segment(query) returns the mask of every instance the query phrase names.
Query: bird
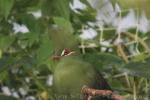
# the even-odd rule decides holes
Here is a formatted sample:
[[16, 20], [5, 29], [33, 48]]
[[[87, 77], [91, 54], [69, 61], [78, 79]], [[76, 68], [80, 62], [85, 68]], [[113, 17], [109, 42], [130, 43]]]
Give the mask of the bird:
[[[60, 61], [59, 62], [56, 67], [54, 72], [54, 76], [53, 80], [54, 88], [55, 93], [57, 94], [59, 98], [56, 99], [61, 100], [87, 100], [88, 96], [84, 95], [81, 94], [81, 90], [84, 85], [88, 86], [94, 89], [105, 90], [112, 90], [111, 88], [103, 77], [101, 73], [100, 72], [96, 70], [96, 68], [89, 63], [84, 61], [77, 53], [76, 55], [74, 51], [70, 52], [69, 50], [65, 48], [60, 55], [60, 58], [58, 59], [58, 55], [57, 57], [57, 61], [58, 60]], [[92, 100], [112, 100], [112, 99], [106, 96], [107, 97], [101, 96], [96, 97], [91, 99]], [[54, 59], [56, 59], [55, 56]]]
[[[78, 47], [80, 42], [79, 41], [78, 37], [75, 37], [77, 36], [73, 34], [73, 27], [72, 27], [70, 22], [58, 17], [54, 19], [54, 21], [55, 25], [52, 25], [49, 29], [49, 37], [52, 43], [53, 47], [52, 47], [54, 54], [55, 55], [52, 55], [53, 60], [56, 62], [54, 67], [53, 76], [53, 90], [55, 95], [54, 96], [56, 100], [87, 100], [88, 98], [87, 94], [82, 94], [81, 91], [84, 85], [91, 87], [89, 88], [104, 90], [112, 90], [111, 88], [102, 75], [91, 63], [87, 62], [83, 59], [81, 55], [80, 50]], [[90, 100], [112, 100], [111, 98], [105, 97], [99, 96], [101, 97], [94, 97]]]

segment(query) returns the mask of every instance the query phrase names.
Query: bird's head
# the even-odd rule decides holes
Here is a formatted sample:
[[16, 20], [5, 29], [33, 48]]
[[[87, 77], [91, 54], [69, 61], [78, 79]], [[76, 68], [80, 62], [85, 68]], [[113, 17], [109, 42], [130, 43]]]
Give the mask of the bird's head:
[[59, 60], [63, 57], [71, 55], [76, 52], [72, 51], [71, 52], [68, 48], [64, 48], [61, 53], [62, 54], [57, 54], [53, 55], [53, 60]]

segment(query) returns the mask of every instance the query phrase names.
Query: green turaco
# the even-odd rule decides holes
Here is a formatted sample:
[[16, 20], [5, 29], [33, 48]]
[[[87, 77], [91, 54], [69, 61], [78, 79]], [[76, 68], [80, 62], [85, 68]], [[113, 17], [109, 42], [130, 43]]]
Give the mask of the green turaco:
[[[65, 19], [58, 18], [54, 18], [54, 23], [57, 25], [52, 26], [50, 29], [50, 38], [52, 42], [55, 53], [54, 59], [57, 60], [58, 60], [58, 62], [53, 73], [54, 75], [53, 81], [55, 97], [56, 97], [56, 100], [87, 100], [87, 97], [82, 95], [79, 94], [81, 94], [81, 90], [84, 85], [86, 85], [94, 89], [108, 90], [112, 90], [111, 89], [105, 80], [102, 76], [95, 68], [92, 64], [89, 63], [84, 61], [81, 57], [80, 50], [78, 50], [78, 43], [79, 45], [78, 39], [74, 36], [73, 35], [73, 29], [70, 23], [69, 22], [64, 20]], [[101, 99], [100, 98], [96, 99], [96, 98], [92, 100], [111, 100], [111, 99], [101, 97]], [[66, 48], [68, 49], [63, 49]]]

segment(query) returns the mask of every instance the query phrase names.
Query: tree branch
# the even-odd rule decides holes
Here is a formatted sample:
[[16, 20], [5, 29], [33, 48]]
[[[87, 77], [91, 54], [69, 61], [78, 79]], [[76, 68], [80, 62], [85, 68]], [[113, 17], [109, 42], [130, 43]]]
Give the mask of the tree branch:
[[108, 90], [101, 90], [93, 89], [87, 86], [83, 86], [82, 91], [81, 89], [81, 93], [86, 94], [89, 96], [88, 99], [88, 100], [92, 100], [90, 99], [94, 96], [112, 96], [110, 97], [114, 100], [127, 100], [122, 96], [118, 95], [114, 93], [112, 92], [114, 91]]

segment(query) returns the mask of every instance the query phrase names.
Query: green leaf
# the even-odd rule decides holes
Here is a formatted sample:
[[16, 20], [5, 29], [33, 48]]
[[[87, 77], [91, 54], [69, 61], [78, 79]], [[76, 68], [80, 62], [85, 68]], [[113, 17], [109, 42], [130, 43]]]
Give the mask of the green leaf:
[[42, 38], [42, 42], [39, 49], [37, 51], [37, 60], [39, 64], [41, 64], [45, 62], [49, 57], [50, 59], [50, 57], [52, 53], [52, 45], [50, 40], [48, 36], [48, 34], [44, 34], [44, 36]]
[[14, 2], [14, 0], [0, 0], [0, 16], [5, 17], [3, 18], [7, 18], [13, 6]]
[[134, 62], [138, 62], [142, 61], [140, 62], [144, 61], [146, 54], [145, 53], [142, 53], [138, 54], [138, 55], [133, 57], [132, 60]]
[[35, 11], [41, 9], [41, 7], [45, 2], [47, 0], [31, 0], [34, 2], [29, 8], [28, 6], [28, 11]]
[[64, 18], [68, 20], [69, 20], [70, 16], [70, 13], [69, 0], [48, 0], [43, 4], [42, 9], [42, 11], [44, 15], [53, 17], [54, 16], [59, 16]]
[[79, 1], [87, 5], [90, 5], [88, 1], [89, 0], [81, 0]]
[[28, 32], [30, 33], [22, 34], [21, 33], [20, 39], [20, 43], [19, 41], [20, 45], [24, 45], [26, 48], [26, 46], [31, 47], [31, 46], [39, 41], [39, 34], [38, 33], [34, 33]]
[[150, 63], [150, 58], [148, 58], [142, 62], [131, 62], [127, 64], [123, 67], [123, 71], [128, 73], [133, 76], [137, 76], [141, 77], [150, 78], [150, 65], [149, 61]]
[[84, 23], [90, 22], [94, 22], [97, 20], [95, 18], [97, 14], [95, 9], [92, 8], [88, 6], [89, 7], [85, 7], [87, 8], [83, 10], [78, 9], [78, 12], [80, 12], [75, 14], [79, 16], [77, 17], [79, 17], [81, 22]]
[[17, 100], [17, 99], [11, 96], [0, 95], [0, 100]]
[[0, 80], [5, 81], [7, 81], [8, 77], [8, 71], [6, 70], [0, 73], [0, 77], [1, 75]]
[[2, 57], [2, 53], [3, 53], [1, 49], [0, 50], [0, 60]]
[[5, 56], [1, 58], [0, 61], [0, 73], [4, 71], [9, 69], [10, 67], [11, 69], [12, 64], [14, 64], [16, 60], [16, 59], [10, 56]]
[[117, 79], [113, 78], [109, 78], [108, 81], [111, 85], [112, 89], [115, 90], [116, 89], [117, 90], [121, 90], [123, 87], [122, 80]]
[[8, 48], [15, 40], [15, 37], [14, 36], [10, 36], [0, 35], [0, 49], [4, 50]]
[[92, 64], [96, 67], [101, 70], [101, 68], [106, 69], [114, 67], [112, 66], [119, 67], [123, 64], [123, 61], [118, 57], [114, 55], [106, 53], [85, 53], [87, 54], [83, 55], [84, 60]]
[[41, 22], [40, 24], [40, 20], [36, 19], [32, 14], [28, 14], [22, 13], [20, 14], [19, 14], [16, 16], [14, 17], [20, 17], [17, 19], [21, 20], [21, 22], [25, 25], [26, 25], [29, 30], [30, 31], [36, 33], [40, 33], [44, 31], [41, 31], [45, 29], [45, 26], [44, 28]]

